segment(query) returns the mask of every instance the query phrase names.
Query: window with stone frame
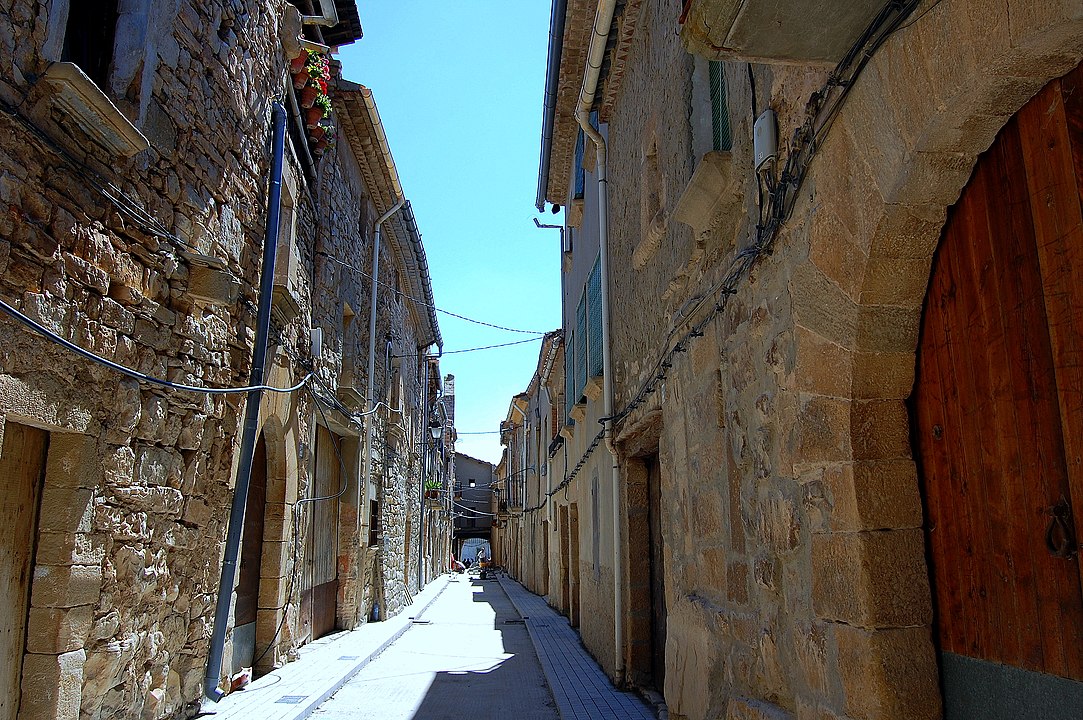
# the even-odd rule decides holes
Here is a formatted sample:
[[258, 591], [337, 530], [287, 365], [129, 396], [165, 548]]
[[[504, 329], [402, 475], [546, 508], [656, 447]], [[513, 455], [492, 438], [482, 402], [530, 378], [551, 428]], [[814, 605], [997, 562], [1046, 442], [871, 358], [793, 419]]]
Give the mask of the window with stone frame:
[[118, 13], [118, 0], [78, 0], [69, 3], [66, 22], [61, 60], [78, 65], [88, 77], [104, 90], [108, 87], [113, 59]]

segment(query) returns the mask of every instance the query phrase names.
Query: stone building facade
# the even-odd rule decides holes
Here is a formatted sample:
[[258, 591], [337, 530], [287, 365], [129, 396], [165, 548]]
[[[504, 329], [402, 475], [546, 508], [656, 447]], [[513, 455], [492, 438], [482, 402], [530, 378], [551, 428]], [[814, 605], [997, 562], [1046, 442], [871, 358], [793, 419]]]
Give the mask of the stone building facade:
[[[997, 461], [981, 438], [983, 415], [925, 421], [921, 394], [931, 392], [930, 362], [960, 339], [923, 346], [956, 296], [951, 288], [975, 287], [975, 297], [997, 297], [985, 273], [997, 263], [976, 259], [973, 277], [958, 274], [942, 293], [934, 260], [953, 218], [987, 180], [978, 157], [989, 148], [1000, 198], [1021, 185], [1031, 207], [1006, 221], [1037, 235], [1058, 385], [1049, 401], [1057, 435], [1080, 422], [1068, 357], [1074, 343], [1056, 331], [1056, 323], [1078, 323], [1081, 303], [1049, 276], [1070, 271], [1079, 252], [1056, 244], [1078, 234], [1079, 200], [1058, 196], [1060, 167], [1072, 188], [1074, 70], [1083, 58], [1083, 10], [1076, 3], [976, 2], [857, 3], [822, 17], [802, 2], [766, 5], [694, 0], [679, 7], [652, 1], [555, 3], [540, 200], [565, 207], [570, 241], [564, 249], [565, 327], [572, 406], [567, 414], [568, 542], [549, 543], [550, 579], [570, 563], [569, 582], [549, 583], [549, 600], [579, 624], [584, 643], [614, 678], [664, 695], [671, 718], [998, 718], [1037, 710], [1069, 718], [1079, 705], [1079, 645], [1018, 659], [990, 638], [999, 617], [1021, 645], [1060, 648], [1080, 627], [1078, 560], [1050, 538], [1074, 536], [1082, 486], [1070, 430], [1058, 461], [1063, 478], [1015, 506], [1005, 500], [1027, 486], [998, 479], [1033, 471], [1024, 451]], [[575, 312], [603, 243], [609, 258], [602, 271], [611, 359], [597, 384], [613, 386], [613, 455], [604, 441], [593, 447], [605, 394], [578, 376]], [[958, 521], [943, 508], [961, 507], [967, 493], [939, 479], [936, 468], [969, 466], [990, 516], [1019, 535], [1019, 547], [972, 519], [965, 522], [968, 560], [956, 565], [938, 538]], [[605, 141], [608, 232], [602, 236], [599, 155], [589, 137], [581, 138], [574, 108], [580, 95]], [[609, 32], [597, 87], [582, 93], [596, 12]], [[963, 384], [977, 408], [992, 408], [1003, 382]], [[957, 428], [969, 455], [948, 456], [934, 444]], [[1062, 597], [1029, 584], [1027, 567], [1068, 589]], [[988, 221], [954, 219], [966, 232], [996, 231], [991, 201]], [[988, 627], [955, 628], [952, 613], [988, 618]], [[1021, 391], [1007, 408], [1033, 408], [1039, 391]], [[984, 328], [1000, 310], [974, 312], [969, 325]], [[1026, 448], [1019, 429], [1006, 422], [1005, 441]], [[1024, 679], [1033, 692], [1008, 689], [1007, 678]], [[1039, 618], [1064, 613], [1064, 628]], [[999, 143], [1020, 144], [1019, 161]], [[1008, 299], [1004, 318], [1025, 304]], [[1028, 616], [1021, 597], [1039, 597]]]
[[[302, 49], [348, 44], [361, 36], [354, 2], [336, 1], [338, 24], [302, 24], [301, 13], [286, 0], [128, 3], [9, 0], [0, 3], [0, 198], [0, 297], [7, 307], [0, 329], [0, 472], [12, 485], [4, 539], [9, 614], [3, 630], [4, 685], [0, 716], [16, 718], [157, 718], [190, 716], [200, 706], [229, 513], [235, 487], [245, 393], [212, 394], [169, 386], [244, 387], [250, 379], [271, 161], [272, 101], [282, 101], [288, 115], [282, 205], [267, 386], [298, 390], [264, 393], [253, 473], [239, 573], [231, 608], [221, 676], [254, 663], [259, 672], [286, 661], [290, 650], [316, 636], [314, 606], [330, 602], [331, 628], [346, 628], [399, 610], [418, 585], [419, 436], [428, 425], [425, 350], [440, 341], [424, 254], [408, 205], [383, 228], [373, 394], [379, 411], [365, 416], [367, 368], [357, 375], [356, 358], [366, 354], [371, 282], [354, 268], [370, 268], [375, 220], [404, 196], [388, 152], [370, 156], [376, 107], [359, 87], [342, 81], [331, 117], [345, 137], [321, 155], [310, 142], [290, 80], [290, 62]], [[362, 474], [365, 429], [373, 434], [370, 482]], [[327, 518], [337, 531], [315, 538]], [[98, 356], [97, 361], [75, 355], [73, 346]], [[121, 375], [102, 360], [131, 370]]]

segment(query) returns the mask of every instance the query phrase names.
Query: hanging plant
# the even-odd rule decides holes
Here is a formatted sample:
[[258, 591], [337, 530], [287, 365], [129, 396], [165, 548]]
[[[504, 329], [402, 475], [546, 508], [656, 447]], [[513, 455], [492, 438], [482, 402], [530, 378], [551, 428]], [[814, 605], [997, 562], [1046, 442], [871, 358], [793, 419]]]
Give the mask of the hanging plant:
[[312, 84], [306, 84], [302, 90], [299, 99], [300, 105], [304, 108], [311, 108], [320, 94], [318, 87]]

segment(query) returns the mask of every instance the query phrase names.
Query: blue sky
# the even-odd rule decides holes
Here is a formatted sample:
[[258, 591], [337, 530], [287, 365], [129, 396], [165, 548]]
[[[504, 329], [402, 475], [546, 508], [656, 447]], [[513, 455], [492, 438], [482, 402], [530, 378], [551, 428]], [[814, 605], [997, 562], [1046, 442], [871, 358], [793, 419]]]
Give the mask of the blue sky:
[[[514, 328], [545, 331], [560, 327], [559, 232], [536, 229], [531, 218], [557, 223], [553, 215], [537, 215], [535, 204], [550, 4], [541, 0], [467, 0], [463, 2], [359, 0], [364, 38], [340, 51], [344, 77], [372, 88], [407, 198], [411, 200], [429, 260], [437, 306], [471, 318]], [[526, 389], [536, 366], [541, 340], [504, 348], [444, 356], [441, 369], [456, 376], [457, 450], [496, 463], [501, 451], [497, 434], [464, 434], [498, 429], [513, 395]], [[517, 341], [530, 336], [490, 329], [438, 314], [446, 351]]]

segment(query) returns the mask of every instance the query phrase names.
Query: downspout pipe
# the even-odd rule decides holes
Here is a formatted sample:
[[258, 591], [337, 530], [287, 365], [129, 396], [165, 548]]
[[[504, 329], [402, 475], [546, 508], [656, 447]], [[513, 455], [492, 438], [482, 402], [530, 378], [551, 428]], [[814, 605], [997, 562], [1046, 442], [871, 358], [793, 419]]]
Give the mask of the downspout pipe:
[[427, 478], [427, 454], [429, 432], [429, 406], [428, 402], [429, 380], [429, 364], [427, 352], [427, 347], [418, 347], [422, 358], [423, 374], [422, 401], [421, 458], [419, 498], [418, 549], [418, 569], [417, 576], [419, 593], [425, 585], [424, 560], [425, 512], [425, 486]]
[[[610, 295], [607, 163], [606, 143], [602, 134], [591, 125], [590, 116], [597, 90], [609, 33], [615, 12], [616, 0], [600, 0], [594, 22], [583, 83], [575, 111], [576, 120], [585, 134], [595, 145], [598, 189], [598, 225], [600, 252], [603, 374], [603, 399], [605, 418], [612, 418], [614, 409], [613, 373], [611, 351]], [[617, 684], [623, 684], [624, 674], [623, 579], [620, 512], [620, 480], [619, 459], [613, 438], [614, 426], [612, 420], [606, 420], [605, 445], [612, 458], [613, 565], [614, 579], [614, 665]]]
[[552, 139], [559, 85], [559, 72], [561, 60], [566, 12], [566, 0], [553, 0], [550, 23], [550, 33], [543, 112], [543, 119], [536, 207], [541, 212], [544, 208], [549, 178]]
[[[262, 390], [252, 390], [247, 395], [238, 470], [229, 520], [204, 685], [204, 696], [217, 703], [226, 694], [218, 689], [229, 612], [235, 581], [257, 435]], [[272, 153], [269, 185], [268, 212], [263, 251], [255, 338], [250, 376], [250, 385], [261, 386], [264, 382], [270, 324], [275, 262], [279, 236], [286, 116], [286, 111], [280, 103], [274, 102], [272, 108]]]
[[[377, 301], [379, 282], [379, 256], [382, 225], [404, 205], [406, 199], [400, 199], [395, 205], [377, 219], [375, 226], [370, 282], [371, 286], [370, 300], [368, 361], [366, 383], [366, 412], [364, 424], [364, 444], [363, 471], [358, 490], [358, 516], [357, 523], [359, 529], [363, 515], [361, 501], [363, 484], [366, 489], [371, 481], [372, 471], [372, 432], [375, 419], [374, 381], [376, 342]], [[380, 618], [385, 619], [384, 608], [380, 607]]]
[[370, 281], [371, 287], [370, 295], [369, 336], [366, 383], [366, 413], [364, 421], [364, 431], [365, 435], [362, 479], [358, 488], [357, 506], [358, 510], [357, 527], [360, 528], [363, 516], [362, 507], [362, 484], [369, 483], [371, 472], [371, 434], [375, 405], [373, 401], [376, 342], [377, 299], [379, 283], [379, 259], [382, 225], [403, 206], [405, 199], [400, 199], [396, 204], [376, 221], [375, 227]]

